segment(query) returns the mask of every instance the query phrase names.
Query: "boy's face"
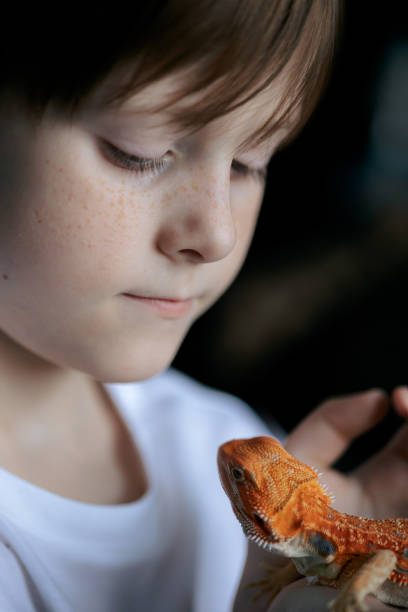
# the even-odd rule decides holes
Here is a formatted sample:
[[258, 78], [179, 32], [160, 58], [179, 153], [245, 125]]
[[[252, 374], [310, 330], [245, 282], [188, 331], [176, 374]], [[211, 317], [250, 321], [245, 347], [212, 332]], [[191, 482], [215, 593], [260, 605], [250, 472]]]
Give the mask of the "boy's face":
[[101, 381], [125, 381], [148, 378], [168, 366], [189, 327], [228, 287], [244, 260], [254, 229], [264, 189], [261, 175], [282, 134], [262, 146], [240, 153], [241, 144], [269, 118], [279, 92], [264, 92], [244, 106], [191, 134], [175, 131], [168, 114], [149, 111], [173, 86], [170, 78], [150, 86], [114, 112], [101, 105], [97, 94], [71, 123], [55, 117], [50, 108], [40, 125], [32, 125], [22, 110], [4, 108], [0, 122], [0, 161], [2, 170], [0, 184], [0, 329], [17, 343], [47, 361], [83, 371]]

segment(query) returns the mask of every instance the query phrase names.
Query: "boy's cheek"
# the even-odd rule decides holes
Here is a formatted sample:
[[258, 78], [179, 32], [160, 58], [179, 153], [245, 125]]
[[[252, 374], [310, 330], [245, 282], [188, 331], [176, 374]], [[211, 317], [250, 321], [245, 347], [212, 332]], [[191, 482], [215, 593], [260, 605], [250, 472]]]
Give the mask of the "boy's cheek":
[[112, 197], [91, 179], [74, 178], [63, 167], [57, 168], [50, 165], [46, 173], [41, 167], [30, 183], [29, 188], [20, 193], [14, 200], [12, 209], [7, 217], [7, 223], [3, 223], [0, 232], [2, 247], [0, 247], [1, 264], [9, 269], [9, 278], [18, 276], [30, 284], [42, 280], [62, 286], [71, 283], [80, 287], [99, 282], [98, 277], [109, 276], [104, 280], [118, 281], [118, 276], [130, 259], [135, 260], [135, 244], [142, 252], [146, 233], [140, 235], [140, 224], [130, 222], [128, 212], [131, 204], [124, 195], [121, 199], [115, 193]]
[[244, 259], [251, 243], [262, 203], [264, 189], [261, 186], [253, 185], [248, 187], [247, 191], [244, 190], [242, 195], [240, 196], [240, 200], [235, 213], [237, 237], [237, 246], [239, 251], [242, 252], [242, 259]]

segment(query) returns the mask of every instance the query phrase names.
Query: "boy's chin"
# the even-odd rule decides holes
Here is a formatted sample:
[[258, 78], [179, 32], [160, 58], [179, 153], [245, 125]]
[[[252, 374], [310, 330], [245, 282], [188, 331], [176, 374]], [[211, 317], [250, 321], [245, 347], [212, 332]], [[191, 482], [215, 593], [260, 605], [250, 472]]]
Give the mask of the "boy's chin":
[[130, 351], [125, 355], [111, 355], [106, 359], [100, 359], [90, 367], [85, 368], [87, 373], [100, 382], [105, 383], [121, 383], [138, 382], [147, 380], [159, 374], [168, 368], [171, 364], [179, 347], [180, 343], [171, 350], [162, 348], [160, 352], [149, 350], [142, 351], [138, 350]]

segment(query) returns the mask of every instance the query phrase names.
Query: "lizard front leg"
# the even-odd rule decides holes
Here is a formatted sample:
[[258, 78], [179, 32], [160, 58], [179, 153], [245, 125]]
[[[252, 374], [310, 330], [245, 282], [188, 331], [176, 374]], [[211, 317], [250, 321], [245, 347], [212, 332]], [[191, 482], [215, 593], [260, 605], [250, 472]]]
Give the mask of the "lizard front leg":
[[389, 550], [379, 550], [366, 562], [360, 568], [351, 579], [337, 598], [329, 603], [329, 609], [333, 612], [364, 612], [368, 609], [364, 602], [365, 597], [370, 593], [374, 593], [383, 582], [390, 576], [396, 565], [397, 561], [397, 557], [393, 551]]
[[255, 588], [258, 590], [253, 599], [254, 602], [261, 598], [263, 595], [268, 594], [268, 598], [265, 605], [269, 605], [272, 601], [282, 589], [297, 579], [301, 576], [292, 561], [288, 561], [290, 562], [280, 568], [272, 567], [267, 567], [268, 576], [261, 580], [249, 583], [247, 586], [250, 588]]

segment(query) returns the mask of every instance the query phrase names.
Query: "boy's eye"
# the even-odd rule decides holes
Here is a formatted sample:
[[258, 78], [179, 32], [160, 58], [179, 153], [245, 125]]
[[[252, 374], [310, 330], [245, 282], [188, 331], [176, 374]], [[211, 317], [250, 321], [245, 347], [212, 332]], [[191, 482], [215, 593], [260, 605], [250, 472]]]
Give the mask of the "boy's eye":
[[231, 168], [231, 171], [243, 177], [253, 178], [262, 182], [263, 184], [266, 180], [267, 174], [267, 168], [263, 168], [259, 169], [250, 167], [240, 162], [233, 160]]
[[[102, 150], [106, 157], [117, 166], [130, 171], [142, 174], [144, 173], [157, 174], [168, 166], [169, 162], [169, 153], [159, 158], [145, 158], [130, 154], [123, 151], [106, 141], [102, 140], [101, 143]], [[259, 169], [252, 168], [234, 159], [231, 166], [231, 172], [244, 178], [253, 178], [264, 183], [266, 179], [267, 168]]]
[[144, 158], [124, 152], [106, 141], [102, 140], [101, 143], [101, 147], [104, 154], [107, 158], [117, 166], [130, 171], [142, 174], [145, 173], [155, 174], [166, 168], [169, 162], [168, 155], [166, 154], [159, 158]]

